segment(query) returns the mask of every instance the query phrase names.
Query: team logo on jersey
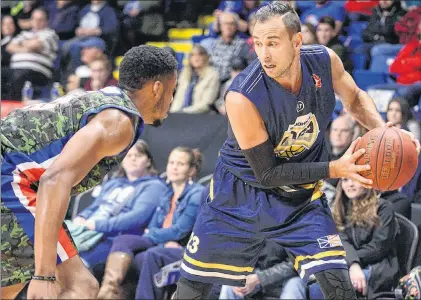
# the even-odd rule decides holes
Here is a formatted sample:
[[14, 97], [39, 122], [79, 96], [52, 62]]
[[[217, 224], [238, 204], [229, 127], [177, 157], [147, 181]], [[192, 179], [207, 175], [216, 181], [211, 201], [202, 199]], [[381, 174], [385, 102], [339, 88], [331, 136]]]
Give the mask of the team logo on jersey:
[[299, 112], [303, 110], [304, 110], [304, 103], [302, 101], [298, 101], [297, 103], [297, 107], [296, 108], [297, 112]]
[[274, 151], [276, 156], [282, 158], [289, 159], [299, 155], [306, 150], [310, 149], [316, 140], [318, 136], [319, 132], [319, 128], [315, 114], [310, 113], [305, 115], [297, 117], [296, 121], [293, 125], [289, 125], [288, 130], [284, 134], [280, 142]]
[[321, 79], [318, 75], [314, 74], [312, 74], [313, 80], [315, 84], [316, 89], [318, 89], [322, 87], [322, 83]]
[[336, 235], [330, 235], [319, 238], [317, 240], [319, 244], [319, 247], [323, 249], [326, 248], [330, 248], [341, 247], [342, 245], [342, 243], [338, 234], [334, 234]]

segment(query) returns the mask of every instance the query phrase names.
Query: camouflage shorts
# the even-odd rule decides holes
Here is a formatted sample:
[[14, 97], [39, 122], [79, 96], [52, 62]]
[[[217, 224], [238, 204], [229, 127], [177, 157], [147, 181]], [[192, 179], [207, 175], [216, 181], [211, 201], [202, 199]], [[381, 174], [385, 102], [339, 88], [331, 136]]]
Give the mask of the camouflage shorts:
[[19, 224], [15, 215], [1, 203], [0, 205], [1, 209], [1, 259], [0, 263], [1, 267], [1, 286], [3, 287], [29, 281], [34, 271], [34, 248], [32, 243], [29, 238], [25, 233], [23, 229]]

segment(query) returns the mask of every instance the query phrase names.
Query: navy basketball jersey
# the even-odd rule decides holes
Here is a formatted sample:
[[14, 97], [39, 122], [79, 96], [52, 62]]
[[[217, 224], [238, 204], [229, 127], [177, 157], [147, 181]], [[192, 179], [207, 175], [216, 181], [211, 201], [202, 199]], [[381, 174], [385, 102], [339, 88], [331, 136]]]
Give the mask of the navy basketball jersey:
[[[263, 120], [274, 149], [279, 164], [297, 162], [319, 162], [328, 161], [328, 152], [324, 139], [324, 135], [332, 114], [335, 103], [335, 98], [332, 81], [331, 70], [331, 61], [325, 46], [313, 45], [302, 47], [300, 57], [303, 78], [300, 92], [297, 96], [288, 91], [273, 79], [266, 75], [258, 59], [257, 59], [235, 78], [228, 90], [241, 93], [251, 101], [257, 108]], [[220, 151], [220, 159], [229, 171], [251, 185], [261, 188], [266, 188], [257, 182], [253, 172], [241, 150], [229, 125], [228, 136]], [[281, 186], [276, 191], [287, 197], [306, 196], [315, 187], [316, 183], [310, 183], [302, 185]]]

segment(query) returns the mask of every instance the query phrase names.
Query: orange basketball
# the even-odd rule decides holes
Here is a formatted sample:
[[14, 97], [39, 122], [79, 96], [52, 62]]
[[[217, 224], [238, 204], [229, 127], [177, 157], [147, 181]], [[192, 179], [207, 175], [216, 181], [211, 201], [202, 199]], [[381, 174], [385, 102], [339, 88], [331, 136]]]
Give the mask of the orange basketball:
[[408, 136], [399, 130], [393, 127], [384, 127], [374, 129], [366, 133], [357, 144], [354, 151], [356, 151], [362, 148], [366, 149], [366, 153], [359, 158], [356, 162], [357, 165], [363, 165], [368, 164], [372, 167], [370, 171], [360, 172], [363, 177], [373, 180], [373, 189], [384, 191], [395, 190], [407, 184], [414, 175], [418, 165], [418, 156], [415, 145]]

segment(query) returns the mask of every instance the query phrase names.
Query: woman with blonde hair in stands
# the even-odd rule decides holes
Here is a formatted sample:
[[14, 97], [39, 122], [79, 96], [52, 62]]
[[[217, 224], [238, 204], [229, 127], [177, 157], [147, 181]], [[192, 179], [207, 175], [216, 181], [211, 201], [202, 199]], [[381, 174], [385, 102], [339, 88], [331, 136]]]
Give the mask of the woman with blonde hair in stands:
[[[167, 179], [167, 189], [162, 196], [155, 200], [158, 205], [146, 230], [138, 235], [129, 234], [121, 235], [115, 238], [109, 255], [107, 260], [104, 277], [100, 291], [98, 295], [98, 299], [121, 299], [125, 297], [124, 292], [120, 287], [132, 262], [134, 262], [136, 269], [140, 271], [142, 267], [144, 255], [142, 253], [146, 250], [156, 246], [161, 246], [167, 248], [177, 248], [185, 246], [197, 217], [198, 209], [201, 203], [201, 197], [204, 187], [199, 184], [193, 182], [193, 178], [198, 174], [202, 163], [202, 154], [196, 149], [191, 149], [187, 147], [177, 147], [171, 151], [166, 169]], [[138, 296], [140, 292], [138, 288], [136, 295]]]
[[183, 68], [179, 76], [178, 85], [170, 111], [171, 112], [196, 113], [204, 113], [209, 111], [211, 106], [217, 98], [220, 87], [220, 82], [218, 73], [209, 63], [209, 56], [205, 48], [200, 45], [194, 45], [189, 55], [189, 64]]
[[[332, 208], [332, 215], [339, 232], [339, 237], [335, 236], [319, 237], [319, 243], [321, 247], [329, 248], [332, 243], [342, 243], [346, 253], [346, 259], [349, 269], [351, 281], [357, 293], [370, 299], [374, 299], [379, 293], [389, 291], [393, 288], [399, 277], [399, 268], [396, 251], [396, 239], [399, 228], [391, 203], [377, 196], [373, 189], [368, 189], [357, 182], [349, 179], [343, 179], [338, 183], [336, 196]], [[316, 283], [310, 286], [310, 299], [320, 299], [324, 297]]]

